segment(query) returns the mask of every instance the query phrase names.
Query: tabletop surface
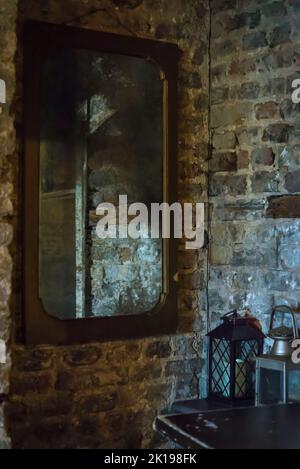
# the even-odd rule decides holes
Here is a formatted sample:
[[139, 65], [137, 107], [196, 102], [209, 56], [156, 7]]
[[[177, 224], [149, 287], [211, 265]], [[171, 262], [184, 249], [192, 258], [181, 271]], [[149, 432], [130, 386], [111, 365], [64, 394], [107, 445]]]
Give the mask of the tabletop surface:
[[185, 448], [218, 449], [300, 449], [300, 404], [286, 405], [258, 408], [227, 409], [200, 413], [182, 414], [158, 417], [155, 424], [156, 429]]

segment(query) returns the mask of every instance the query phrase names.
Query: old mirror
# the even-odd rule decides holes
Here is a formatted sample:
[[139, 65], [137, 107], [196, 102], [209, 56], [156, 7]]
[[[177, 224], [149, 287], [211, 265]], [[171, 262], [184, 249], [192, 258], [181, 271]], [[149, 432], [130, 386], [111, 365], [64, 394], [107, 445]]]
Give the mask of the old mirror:
[[43, 65], [40, 155], [40, 202], [39, 233], [40, 263], [39, 280], [40, 296], [47, 313], [62, 318], [80, 318], [92, 316], [117, 316], [141, 314], [151, 310], [159, 303], [163, 288], [163, 249], [161, 239], [149, 239], [148, 226], [143, 227], [145, 234], [139, 239], [109, 239], [99, 239], [96, 230], [96, 209], [100, 203], [106, 202], [118, 207], [120, 195], [126, 195], [129, 203], [141, 202], [149, 206], [152, 202], [163, 202], [163, 84], [160, 71], [157, 65], [142, 58], [102, 53], [95, 51], [66, 49], [49, 57]]
[[[177, 148], [176, 119], [177, 72], [179, 53], [178, 46], [129, 37], [124, 37], [69, 27], [30, 22], [25, 27], [25, 193], [24, 300], [26, 319], [26, 336], [29, 343], [51, 342], [66, 343], [105, 338], [135, 337], [174, 330], [176, 313], [176, 246], [174, 240], [151, 239], [148, 222], [139, 224], [140, 238], [121, 237], [123, 222], [118, 219], [120, 196], [126, 196], [126, 204], [141, 203], [150, 210], [151, 203], [176, 202], [176, 152]], [[98, 206], [103, 203], [110, 204], [116, 208], [115, 228], [118, 235], [113, 238], [99, 238], [97, 230], [99, 219]]]

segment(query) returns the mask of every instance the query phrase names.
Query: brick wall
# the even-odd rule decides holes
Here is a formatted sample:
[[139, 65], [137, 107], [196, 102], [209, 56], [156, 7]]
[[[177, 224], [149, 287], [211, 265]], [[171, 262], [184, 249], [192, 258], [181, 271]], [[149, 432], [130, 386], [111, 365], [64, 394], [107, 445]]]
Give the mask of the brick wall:
[[[206, 378], [204, 336], [208, 311], [211, 328], [230, 307], [241, 309], [247, 306], [260, 318], [266, 329], [272, 305], [286, 302], [299, 307], [300, 234], [299, 212], [300, 168], [298, 137], [300, 109], [291, 102], [291, 83], [300, 69], [299, 2], [295, 0], [276, 1], [260, 0], [211, 0], [211, 36], [209, 32], [208, 2], [175, 0], [86, 1], [49, 1], [37, 4], [34, 0], [21, 0], [19, 4], [19, 32], [26, 18], [76, 25], [94, 29], [176, 42], [183, 51], [180, 67], [179, 144], [180, 197], [184, 201], [206, 201], [208, 185], [211, 211], [209, 288], [208, 303], [206, 292], [206, 252], [180, 252], [179, 334], [175, 337], [164, 337], [118, 343], [93, 344], [77, 347], [23, 347], [20, 300], [16, 292], [12, 298], [11, 310], [18, 340], [13, 345], [10, 398], [6, 419], [14, 447], [157, 447], [167, 444], [153, 435], [152, 423], [156, 413], [169, 407], [174, 398], [190, 398], [198, 394], [198, 377], [202, 373], [201, 389], [204, 394]], [[9, 313], [8, 303], [11, 262], [7, 251], [13, 225], [17, 237], [21, 227], [17, 222], [22, 194], [16, 184], [18, 174], [11, 111], [20, 136], [22, 129], [22, 53], [20, 36], [17, 57], [18, 87], [13, 105], [3, 108], [1, 118], [0, 215], [9, 216], [0, 226], [1, 262], [5, 279], [0, 291], [0, 337], [8, 338], [7, 318]], [[8, 34], [4, 35], [7, 47], [1, 49], [3, 74], [14, 84], [13, 3], [4, 1]], [[18, 274], [20, 261], [14, 242], [10, 249], [16, 267], [15, 292], [22, 279]], [[211, 158], [208, 157], [208, 109], [210, 113]], [[8, 386], [7, 372], [1, 382]], [[209, 158], [209, 181], [206, 177]], [[209, 63], [211, 79], [209, 88]]]
[[[14, 216], [13, 207], [15, 196], [13, 190], [15, 180], [16, 158], [16, 144], [13, 114], [11, 104], [15, 91], [15, 74], [14, 57], [16, 46], [16, 36], [15, 25], [17, 13], [17, 1], [12, 0], [8, 2], [4, 0], [0, 0], [0, 21], [1, 25], [0, 38], [0, 77], [6, 82], [7, 104], [0, 105], [0, 346], [1, 350], [0, 365], [0, 395], [8, 393], [10, 361], [10, 344], [11, 323], [10, 298], [12, 269], [11, 246], [13, 235], [12, 221]], [[0, 397], [0, 448], [6, 447], [9, 443], [4, 426], [3, 408]]]
[[210, 259], [211, 264], [209, 290], [211, 319], [213, 323], [225, 312], [234, 307], [241, 309], [248, 306], [263, 322], [267, 330], [271, 306], [284, 303], [299, 306], [300, 241], [299, 220], [294, 218], [295, 198], [286, 197], [279, 205], [273, 201], [272, 210], [266, 210], [272, 196], [300, 193], [299, 129], [300, 108], [291, 101], [293, 79], [299, 75], [300, 57], [300, 4], [297, 0], [275, 1], [213, 1], [211, 59], [211, 131], [213, 150], [210, 165], [210, 192], [212, 208]]
[[[152, 424], [156, 414], [169, 406], [177, 398], [189, 398], [197, 396], [199, 391], [199, 378], [204, 351], [203, 342], [197, 334], [205, 328], [206, 314], [202, 296], [205, 289], [206, 252], [186, 252], [180, 251], [179, 334], [175, 337], [163, 337], [118, 343], [108, 343], [69, 347], [26, 347], [22, 345], [22, 331], [20, 298], [15, 288], [13, 313], [17, 340], [13, 347], [9, 405], [7, 407], [7, 422], [13, 447], [23, 448], [30, 447], [39, 448], [98, 447], [125, 448], [156, 447], [166, 444], [153, 434]], [[177, 0], [80, 1], [76, 0], [37, 2], [33, 0], [20, 0], [19, 4], [17, 65], [18, 87], [14, 104], [15, 120], [21, 143], [22, 125], [22, 26], [25, 18], [80, 26], [97, 30], [173, 42], [179, 45], [183, 52], [180, 68], [179, 138], [180, 182], [181, 200], [205, 200], [207, 191], [208, 103], [208, 41], [209, 25], [208, 2]], [[16, 185], [14, 192], [17, 196], [14, 213], [19, 216], [22, 196]], [[20, 254], [15, 256], [16, 272], [20, 269]], [[16, 234], [22, 228], [16, 225]], [[19, 168], [15, 165], [15, 176]]]

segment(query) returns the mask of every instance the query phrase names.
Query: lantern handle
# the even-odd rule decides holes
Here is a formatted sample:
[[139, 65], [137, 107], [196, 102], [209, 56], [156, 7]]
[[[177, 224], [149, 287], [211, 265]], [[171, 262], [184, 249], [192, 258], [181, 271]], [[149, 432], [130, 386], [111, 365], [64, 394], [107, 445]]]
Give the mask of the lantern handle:
[[234, 319], [238, 318], [238, 314], [237, 310], [235, 310], [228, 312], [228, 313], [221, 317], [221, 319], [225, 321], [227, 320]]
[[270, 327], [270, 331], [274, 330], [273, 329], [274, 322], [276, 313], [278, 312], [282, 314], [282, 316], [286, 314], [288, 314], [292, 317], [293, 331], [294, 339], [298, 339], [299, 338], [299, 334], [295, 315], [291, 308], [285, 305], [281, 306], [277, 306], [273, 308], [271, 316]]

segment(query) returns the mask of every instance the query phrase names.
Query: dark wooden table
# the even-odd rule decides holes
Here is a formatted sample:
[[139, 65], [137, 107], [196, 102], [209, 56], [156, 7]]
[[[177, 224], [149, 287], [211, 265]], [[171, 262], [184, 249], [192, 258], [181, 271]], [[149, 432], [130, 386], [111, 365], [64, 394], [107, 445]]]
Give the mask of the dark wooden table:
[[217, 410], [202, 413], [182, 414], [167, 416], [160, 416], [156, 419], [155, 426], [156, 430], [174, 441], [182, 447], [188, 449], [300, 449], [300, 404], [259, 408], [248, 408]]

